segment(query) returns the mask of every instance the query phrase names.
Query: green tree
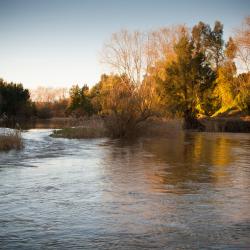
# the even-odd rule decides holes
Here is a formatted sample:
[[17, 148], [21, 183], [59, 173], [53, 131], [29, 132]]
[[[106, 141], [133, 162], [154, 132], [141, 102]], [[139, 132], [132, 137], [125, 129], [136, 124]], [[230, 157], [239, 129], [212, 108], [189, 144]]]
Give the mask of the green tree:
[[213, 72], [210, 67], [206, 62], [205, 55], [200, 51], [195, 51], [194, 42], [185, 34], [180, 38], [175, 47], [176, 59], [167, 64], [166, 69], [166, 79], [159, 82], [163, 90], [162, 94], [167, 104], [167, 108], [173, 113], [181, 115], [184, 119], [184, 128], [196, 128], [202, 125], [196, 119], [199, 111], [199, 107], [202, 103], [202, 99], [205, 91], [210, 88], [212, 82], [214, 77]]
[[28, 89], [24, 89], [22, 84], [9, 83], [4, 81], [3, 79], [0, 79], [0, 116], [3, 114], [7, 115], [10, 118], [27, 118], [33, 115], [34, 109], [30, 99], [30, 95]]
[[77, 116], [83, 116], [88, 115], [86, 116], [92, 115], [94, 111], [89, 94], [89, 87], [86, 85], [84, 85], [81, 89], [78, 85], [74, 85], [70, 90], [70, 103], [68, 109], [70, 113], [72, 113]]
[[224, 44], [223, 37], [223, 25], [218, 21], [216, 21], [212, 30], [210, 26], [211, 25], [200, 22], [192, 28], [192, 38], [194, 45], [194, 47], [197, 52], [201, 52], [205, 55], [207, 63], [209, 63], [212, 68], [216, 71], [217, 71], [219, 66], [223, 60], [223, 48]]

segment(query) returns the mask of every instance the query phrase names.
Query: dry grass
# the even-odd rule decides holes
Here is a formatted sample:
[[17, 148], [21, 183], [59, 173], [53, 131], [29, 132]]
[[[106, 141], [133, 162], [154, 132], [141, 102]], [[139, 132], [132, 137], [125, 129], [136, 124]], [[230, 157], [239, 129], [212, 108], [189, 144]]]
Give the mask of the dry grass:
[[61, 138], [76, 139], [99, 138], [106, 137], [107, 135], [107, 131], [104, 125], [103, 119], [99, 119], [95, 118], [96, 119], [86, 119], [81, 121], [81, 124], [79, 120], [77, 124], [78, 125], [77, 127], [73, 127], [65, 128], [59, 130], [55, 130], [51, 136], [55, 138]]
[[13, 149], [19, 150], [20, 149], [23, 147], [23, 141], [21, 136], [21, 132], [18, 130], [4, 130], [0, 135], [0, 151], [5, 151]]
[[76, 139], [80, 139], [97, 138], [101, 138], [106, 136], [106, 134], [104, 131], [104, 130], [93, 128], [80, 127], [76, 127], [74, 128], [66, 128], [58, 130], [55, 130], [51, 136], [55, 138], [61, 138]]
[[[51, 136], [58, 138], [80, 139], [89, 138], [116, 137], [116, 130], [121, 131], [119, 122], [114, 123], [112, 118], [108, 117], [104, 118], [106, 119], [94, 117], [96, 118], [85, 119], [76, 121], [78, 126], [74, 127], [70, 127], [54, 131]], [[152, 118], [145, 121], [135, 128], [133, 129], [123, 130], [127, 133], [121, 138], [150, 137], [158, 137], [174, 135], [175, 134], [182, 130], [182, 119], [170, 119]], [[239, 132], [250, 133], [250, 123], [249, 119], [231, 118], [204, 118], [200, 120], [205, 127], [205, 131], [210, 132]], [[109, 126], [110, 122], [113, 126]]]
[[[112, 130], [107, 124], [110, 121], [106, 121], [111, 118], [109, 117], [104, 119], [89, 119], [84, 121], [81, 125], [82, 126], [64, 128], [59, 130], [55, 130], [51, 136], [57, 138], [79, 139], [90, 138], [96, 138], [109, 137], [113, 138], [115, 137], [114, 133], [116, 132], [116, 128], [114, 126]], [[131, 131], [127, 131], [126, 136], [122, 137], [123, 138], [148, 137], [158, 137], [166, 135], [170, 133], [173, 133], [181, 130], [181, 120], [150, 119], [142, 123], [141, 123], [141, 124]]]

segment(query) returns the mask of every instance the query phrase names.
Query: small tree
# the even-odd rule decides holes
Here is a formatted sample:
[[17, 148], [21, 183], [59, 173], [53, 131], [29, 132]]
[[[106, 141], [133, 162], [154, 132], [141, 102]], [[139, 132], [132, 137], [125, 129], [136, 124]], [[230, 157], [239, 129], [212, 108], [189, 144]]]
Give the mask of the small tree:
[[70, 113], [72, 113], [77, 116], [83, 116], [88, 115], [86, 116], [92, 115], [94, 111], [89, 94], [89, 89], [87, 85], [84, 85], [81, 89], [78, 85], [74, 85], [70, 90], [70, 103], [68, 109]]
[[126, 136], [135, 132], [139, 125], [146, 120], [151, 116], [155, 114], [157, 103], [156, 105], [157, 99], [156, 92], [149, 83], [145, 81], [138, 86], [133, 84], [130, 80], [126, 75], [102, 75], [101, 80], [94, 88], [96, 94], [94, 98], [95, 102], [100, 106], [100, 113], [106, 117], [106, 124], [111, 134], [115, 137], [122, 137]]

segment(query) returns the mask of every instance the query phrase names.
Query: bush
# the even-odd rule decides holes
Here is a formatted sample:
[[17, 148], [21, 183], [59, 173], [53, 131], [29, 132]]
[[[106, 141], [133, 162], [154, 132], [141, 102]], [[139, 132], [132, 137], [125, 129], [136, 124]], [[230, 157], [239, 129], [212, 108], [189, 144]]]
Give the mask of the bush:
[[22, 148], [23, 148], [23, 141], [21, 136], [21, 132], [18, 130], [6, 130], [1, 134], [0, 135], [0, 150], [3, 151], [14, 149], [18, 150]]
[[122, 137], [126, 137], [137, 132], [138, 125], [145, 121], [150, 117], [156, 114], [156, 108], [158, 100], [156, 96], [156, 92], [154, 87], [151, 83], [146, 81], [139, 85], [133, 84], [126, 75], [103, 75], [101, 80], [98, 84], [98, 95], [95, 96], [96, 102], [100, 105], [101, 109], [100, 113], [105, 117], [105, 124], [110, 136], [117, 138]]

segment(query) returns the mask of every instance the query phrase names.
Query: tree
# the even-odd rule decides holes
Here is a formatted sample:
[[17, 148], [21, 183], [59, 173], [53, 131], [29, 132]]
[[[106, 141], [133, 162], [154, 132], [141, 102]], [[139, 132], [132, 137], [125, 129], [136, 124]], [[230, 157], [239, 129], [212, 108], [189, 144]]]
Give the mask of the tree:
[[138, 31], [130, 32], [127, 30], [122, 30], [119, 32], [112, 34], [110, 41], [105, 44], [103, 50], [102, 57], [101, 61], [105, 63], [110, 66], [112, 70], [113, 70], [120, 75], [125, 74], [130, 80], [134, 84], [138, 85], [142, 83], [143, 76], [146, 74], [148, 66], [150, 62], [149, 55], [146, 51], [148, 51], [148, 40], [146, 34]]
[[236, 67], [234, 63], [229, 61], [227, 61], [219, 68], [218, 72], [218, 76], [216, 80], [217, 84], [215, 91], [215, 93], [219, 99], [220, 101], [220, 109], [214, 114], [215, 116], [221, 113], [223, 113], [234, 108], [235, 108], [235, 101], [234, 103], [235, 95], [235, 85]]
[[223, 48], [224, 44], [223, 37], [223, 25], [218, 21], [216, 21], [212, 30], [210, 26], [211, 25], [200, 22], [192, 28], [192, 38], [196, 52], [201, 52], [205, 55], [206, 59], [206, 61], [210, 63], [210, 65], [215, 72], [217, 72], [219, 66], [222, 62], [223, 60]]
[[159, 68], [167, 59], [168, 61], [175, 58], [174, 46], [176, 43], [180, 38], [184, 34], [188, 32], [188, 28], [184, 25], [176, 25], [178, 26], [166, 27], [162, 28], [146, 33], [147, 38], [147, 42], [145, 48], [145, 52], [147, 56], [148, 60], [148, 67], [147, 72], [148, 74], [148, 70], [152, 71], [152, 68], [159, 70], [162, 70]]
[[250, 112], [250, 72], [246, 73], [242, 73], [238, 75], [236, 79], [237, 85], [238, 94], [236, 96], [235, 101], [240, 110], [246, 112], [249, 116]]
[[237, 68], [235, 63], [235, 59], [238, 52], [238, 47], [234, 40], [230, 36], [228, 43], [226, 44], [226, 48], [224, 52], [225, 56], [225, 59], [223, 63], [219, 68], [218, 72], [218, 76], [216, 80], [217, 84], [215, 91], [220, 101], [220, 107], [214, 115], [222, 114], [223, 113], [227, 113], [233, 110], [236, 111], [244, 111], [249, 112], [250, 100], [250, 82], [249, 73], [244, 73], [237, 75]]
[[236, 31], [234, 39], [237, 46], [237, 57], [239, 60], [239, 66], [241, 69], [241, 71], [250, 71], [250, 16], [247, 16], [242, 24], [241, 28], [236, 29]]
[[68, 98], [68, 94], [69, 92], [67, 88], [60, 88], [42, 87], [38, 87], [35, 89], [30, 89], [30, 94], [32, 101], [36, 102], [37, 103], [53, 103], [64, 100]]
[[70, 113], [73, 113], [77, 116], [82, 116], [86, 115], [88, 116], [93, 114], [93, 106], [92, 106], [89, 94], [89, 89], [87, 85], [84, 85], [81, 89], [78, 85], [74, 85], [70, 90], [70, 103], [68, 109]]
[[97, 85], [92, 88], [93, 94], [93, 98], [91, 102], [98, 106], [101, 114], [106, 117], [106, 123], [107, 127], [111, 134], [115, 137], [123, 137], [135, 132], [139, 125], [140, 124], [156, 113], [157, 99], [156, 92], [149, 82], [144, 81], [140, 85], [136, 85], [130, 81], [129, 77], [128, 78], [125, 74], [121, 75], [102, 75], [100, 81]]
[[215, 70], [217, 71], [220, 64], [223, 60], [223, 47], [224, 43], [223, 38], [223, 26], [220, 21], [216, 21], [214, 25], [213, 31], [211, 33], [211, 37], [209, 40], [209, 45], [210, 54], [209, 52], [212, 61], [214, 65]]
[[198, 106], [202, 100], [203, 92], [209, 88], [213, 78], [210, 66], [206, 63], [205, 56], [202, 52], [195, 52], [194, 43], [186, 33], [179, 40], [175, 46], [176, 60], [169, 62], [166, 67], [166, 79], [162, 81], [163, 80], [158, 79], [162, 89], [163, 89], [162, 96], [166, 103], [169, 110], [173, 113], [181, 115], [184, 119], [184, 128], [196, 128], [201, 126], [197, 120]]
[[29, 118], [32, 114], [33, 116], [34, 108], [31, 102], [30, 97], [29, 91], [28, 89], [24, 89], [22, 84], [10, 83], [6, 82], [2, 79], [0, 79], [0, 115], [4, 114], [8, 116], [10, 118]]
[[122, 30], [112, 34], [111, 38], [108, 42], [104, 44], [101, 61], [111, 67], [114, 72], [120, 75], [125, 74], [130, 80], [134, 84], [138, 85], [142, 83], [145, 76], [151, 71], [159, 67], [161, 62], [170, 57], [174, 56], [174, 45], [181, 35], [187, 31], [187, 27], [183, 25], [179, 25], [168, 28], [163, 28], [148, 32]]
[[37, 87], [36, 89], [32, 89], [30, 90], [31, 100], [35, 102], [36, 110], [36, 114], [38, 118], [47, 119], [51, 118], [52, 117], [65, 117], [66, 113], [66, 109], [68, 105], [69, 93], [67, 92], [69, 92], [67, 88], [61, 88], [41, 87]]
[[234, 39], [236, 46], [236, 58], [238, 69], [239, 67], [238, 73], [240, 73], [237, 77], [236, 81], [237, 85], [238, 93], [235, 99], [235, 100], [237, 104], [240, 109], [246, 111], [249, 115], [250, 111], [250, 16], [247, 16], [244, 20], [242, 24], [241, 28], [236, 29], [236, 33]]

